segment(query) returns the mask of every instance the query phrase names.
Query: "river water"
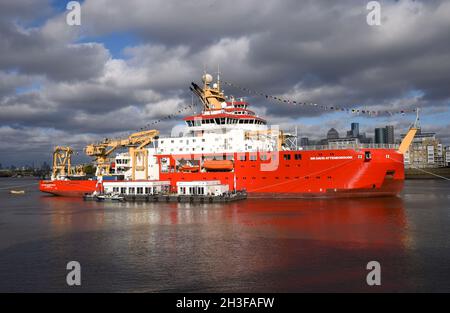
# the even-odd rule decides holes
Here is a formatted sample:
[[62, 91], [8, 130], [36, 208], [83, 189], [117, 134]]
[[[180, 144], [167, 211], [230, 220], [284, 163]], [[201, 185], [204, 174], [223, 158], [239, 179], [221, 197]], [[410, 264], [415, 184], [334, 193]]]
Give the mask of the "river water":
[[[122, 292], [298, 292], [321, 291], [341, 292], [352, 291], [374, 292], [387, 291], [450, 291], [450, 182], [442, 180], [422, 180], [406, 181], [404, 193], [399, 197], [341, 200], [292, 200], [252, 199], [226, 204], [150, 203], [101, 203], [43, 195], [37, 189], [37, 181], [32, 179], [2, 178], [0, 182], [0, 292], [26, 291], [31, 292], [77, 292], [81, 291]], [[66, 264], [73, 259], [81, 264], [81, 286], [69, 287], [66, 282]], [[366, 264], [376, 260], [381, 266], [381, 286], [368, 286]], [[26, 190], [25, 195], [10, 195], [8, 190], [13, 188]]]

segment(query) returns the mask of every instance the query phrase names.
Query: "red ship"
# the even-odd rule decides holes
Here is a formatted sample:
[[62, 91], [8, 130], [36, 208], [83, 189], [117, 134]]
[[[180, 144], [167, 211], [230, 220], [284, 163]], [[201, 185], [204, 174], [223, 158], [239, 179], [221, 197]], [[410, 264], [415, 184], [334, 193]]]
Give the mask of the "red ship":
[[[249, 110], [247, 101], [226, 97], [220, 87], [220, 78], [213, 84], [211, 75], [204, 74], [202, 87], [192, 82], [191, 91], [199, 98], [203, 105], [202, 113], [184, 118], [186, 126], [180, 130], [177, 137], [153, 138], [146, 143], [145, 149], [130, 148], [130, 152], [117, 154], [114, 161], [115, 167], [114, 174], [122, 176], [124, 181], [132, 182], [159, 181], [168, 181], [175, 192], [177, 182], [188, 181], [218, 181], [229, 186], [229, 190], [246, 190], [249, 197], [361, 197], [397, 195], [402, 189], [404, 180], [403, 153], [407, 150], [417, 130], [412, 127], [399, 147], [369, 144], [354, 144], [350, 146], [335, 146], [331, 143], [324, 146], [297, 147], [290, 144], [290, 135], [267, 125], [267, 121]], [[80, 179], [75, 180], [62, 174], [62, 178], [40, 182], [40, 190], [51, 194], [67, 196], [78, 196], [95, 191], [100, 183], [96, 180]], [[99, 177], [108, 173], [96, 172]], [[105, 169], [104, 163], [96, 169]]]

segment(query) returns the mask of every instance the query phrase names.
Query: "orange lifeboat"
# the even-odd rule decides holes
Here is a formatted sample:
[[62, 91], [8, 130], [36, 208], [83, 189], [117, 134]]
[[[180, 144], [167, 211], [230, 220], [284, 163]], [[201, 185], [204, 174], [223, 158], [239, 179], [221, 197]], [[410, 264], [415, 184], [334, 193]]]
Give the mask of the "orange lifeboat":
[[230, 160], [205, 160], [202, 167], [208, 171], [231, 171], [233, 168], [233, 162]]
[[178, 169], [182, 172], [197, 172], [199, 171], [199, 167], [197, 166], [191, 166], [185, 165], [183, 166], [182, 166]]

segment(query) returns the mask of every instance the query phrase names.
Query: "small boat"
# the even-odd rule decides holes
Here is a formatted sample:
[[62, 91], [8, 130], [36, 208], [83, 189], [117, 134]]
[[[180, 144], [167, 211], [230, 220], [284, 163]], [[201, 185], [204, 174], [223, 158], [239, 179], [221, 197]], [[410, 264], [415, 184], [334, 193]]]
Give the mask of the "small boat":
[[97, 200], [96, 195], [95, 193], [90, 194], [88, 193], [87, 193], [83, 195], [83, 199], [86, 201], [90, 201]]
[[209, 171], [230, 171], [233, 169], [234, 165], [233, 166], [233, 161], [229, 160], [205, 160], [203, 164], [203, 168]]
[[124, 201], [124, 197], [119, 195], [120, 194], [102, 194], [104, 195], [99, 195], [95, 196], [97, 201], [117, 201], [121, 202]]
[[23, 190], [10, 190], [10, 194], [25, 194], [25, 191]]

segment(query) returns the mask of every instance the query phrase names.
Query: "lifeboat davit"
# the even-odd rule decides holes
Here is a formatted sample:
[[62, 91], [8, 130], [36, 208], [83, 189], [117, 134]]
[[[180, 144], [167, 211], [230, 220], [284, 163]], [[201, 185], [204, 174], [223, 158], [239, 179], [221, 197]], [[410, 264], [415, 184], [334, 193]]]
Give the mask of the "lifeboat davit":
[[208, 171], [230, 171], [234, 168], [233, 163], [231, 160], [205, 160], [202, 167]]

